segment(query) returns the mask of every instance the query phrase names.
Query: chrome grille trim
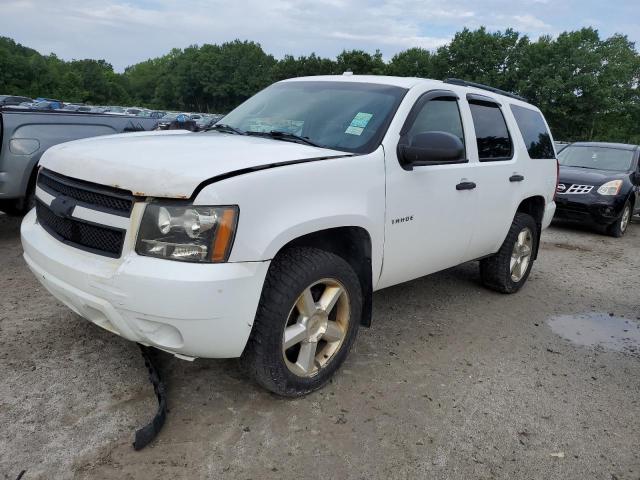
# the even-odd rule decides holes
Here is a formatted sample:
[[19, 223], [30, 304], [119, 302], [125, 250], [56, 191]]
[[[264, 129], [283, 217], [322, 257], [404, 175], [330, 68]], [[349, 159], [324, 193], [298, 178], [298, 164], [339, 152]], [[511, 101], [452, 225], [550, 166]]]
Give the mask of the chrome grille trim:
[[594, 187], [593, 185], [571, 184], [560, 183], [557, 188], [557, 192], [561, 194], [587, 194], [591, 192]]

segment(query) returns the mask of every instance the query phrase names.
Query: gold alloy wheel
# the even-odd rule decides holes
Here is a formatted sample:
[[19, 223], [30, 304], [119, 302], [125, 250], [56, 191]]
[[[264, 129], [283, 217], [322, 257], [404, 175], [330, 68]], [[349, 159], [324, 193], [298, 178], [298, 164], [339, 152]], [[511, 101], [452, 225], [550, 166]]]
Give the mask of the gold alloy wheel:
[[350, 307], [348, 294], [343, 285], [335, 279], [325, 278], [314, 283], [305, 288], [292, 307], [289, 313], [283, 335], [282, 344], [283, 357], [289, 370], [296, 375], [302, 377], [313, 377], [331, 361], [342, 345], [346, 337], [350, 319]]
[[510, 262], [510, 272], [512, 281], [517, 283], [522, 279], [526, 272], [531, 258], [533, 242], [533, 236], [531, 231], [527, 226], [519, 233], [512, 252]]

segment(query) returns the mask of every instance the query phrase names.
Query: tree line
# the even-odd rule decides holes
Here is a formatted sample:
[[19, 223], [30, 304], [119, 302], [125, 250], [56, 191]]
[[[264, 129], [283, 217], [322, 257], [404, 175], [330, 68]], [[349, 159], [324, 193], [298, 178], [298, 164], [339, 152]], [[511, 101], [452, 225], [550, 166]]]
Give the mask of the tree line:
[[273, 81], [299, 76], [343, 73], [412, 76], [439, 79], [452, 77], [483, 83], [522, 95], [544, 112], [555, 138], [568, 141], [592, 140], [640, 143], [640, 55], [626, 36], [617, 34], [603, 40], [594, 28], [562, 33], [556, 37], [544, 36], [534, 40], [511, 29], [493, 32], [480, 28], [475, 30], [464, 29], [456, 34], [451, 42], [433, 51], [420, 48], [410, 48], [385, 61], [380, 51], [345, 50], [333, 59], [312, 54], [295, 57], [287, 54], [280, 60], [264, 51], [257, 42], [236, 40], [219, 45], [211, 44], [171, 50], [168, 54], [130, 66], [122, 73], [116, 73], [106, 60], [82, 60], [64, 61], [53, 55], [42, 55], [5, 37], [0, 37], [0, 93], [59, 98], [66, 101], [105, 105], [127, 104], [162, 109], [225, 113]]

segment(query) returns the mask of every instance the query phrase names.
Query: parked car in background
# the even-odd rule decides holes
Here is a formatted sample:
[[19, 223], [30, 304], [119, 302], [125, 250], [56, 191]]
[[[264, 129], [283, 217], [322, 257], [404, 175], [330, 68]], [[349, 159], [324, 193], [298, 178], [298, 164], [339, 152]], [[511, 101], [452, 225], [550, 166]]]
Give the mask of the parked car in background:
[[66, 111], [85, 112], [90, 112], [92, 111], [92, 107], [87, 105], [81, 104], [66, 104], [62, 110]]
[[585, 224], [605, 227], [607, 233], [615, 237], [621, 237], [627, 229], [633, 215], [640, 212], [640, 168], [639, 164], [640, 148], [636, 145], [610, 143], [578, 142], [569, 145], [558, 154], [559, 164], [559, 181], [557, 190], [555, 219], [573, 221]]
[[0, 95], [0, 107], [7, 106], [17, 106], [23, 103], [30, 103], [33, 101], [31, 98], [22, 96]]
[[116, 106], [107, 106], [104, 111], [104, 113], [115, 115], [124, 115], [126, 111], [124, 107]]
[[139, 113], [143, 112], [143, 110], [139, 108], [132, 107], [130, 108], [126, 108], [124, 112], [127, 115], [137, 116]]
[[63, 102], [59, 100], [43, 99], [39, 98], [34, 101], [30, 108], [36, 110], [58, 110], [63, 108], [64, 106]]
[[163, 117], [158, 120], [158, 124], [157, 128], [160, 130], [167, 130], [173, 122], [179, 122], [183, 123], [191, 120], [191, 116], [187, 113], [182, 112], [168, 112]]
[[18, 215], [26, 213], [34, 204], [35, 181], [38, 161], [45, 150], [54, 145], [72, 140], [102, 135], [153, 129], [157, 121], [153, 119], [141, 119], [123, 116], [112, 116], [93, 114], [79, 114], [62, 110], [56, 112], [16, 110], [1, 110], [0, 115], [0, 211]]
[[512, 294], [524, 286], [538, 253], [540, 233], [553, 219], [557, 164], [551, 136], [541, 111], [521, 98], [489, 87], [452, 80], [445, 82], [424, 79], [350, 75], [299, 78], [276, 83], [244, 102], [206, 133], [152, 132], [79, 141], [51, 148], [44, 154], [37, 184], [37, 206], [23, 219], [21, 231], [25, 262], [48, 291], [73, 310], [99, 326], [128, 339], [170, 352], [183, 359], [240, 357], [245, 369], [264, 387], [283, 396], [300, 396], [325, 385], [347, 357], [360, 325], [370, 326], [374, 291], [480, 258], [481, 281], [489, 288]]
[[206, 114], [202, 115], [200, 119], [196, 120], [196, 125], [198, 130], [204, 130], [211, 127], [213, 125], [225, 116], [221, 114]]

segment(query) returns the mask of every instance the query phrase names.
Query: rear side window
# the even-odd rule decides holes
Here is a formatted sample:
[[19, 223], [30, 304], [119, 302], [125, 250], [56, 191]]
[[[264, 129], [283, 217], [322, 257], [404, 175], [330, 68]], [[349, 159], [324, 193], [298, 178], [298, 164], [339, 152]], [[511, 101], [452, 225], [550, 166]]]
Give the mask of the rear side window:
[[516, 105], [511, 105], [511, 109], [527, 149], [530, 159], [553, 159], [555, 156], [550, 134], [540, 113], [530, 109]]
[[480, 102], [469, 103], [474, 124], [479, 157], [480, 161], [491, 161], [508, 160], [512, 158], [512, 143], [504, 117], [498, 105], [496, 104]]

